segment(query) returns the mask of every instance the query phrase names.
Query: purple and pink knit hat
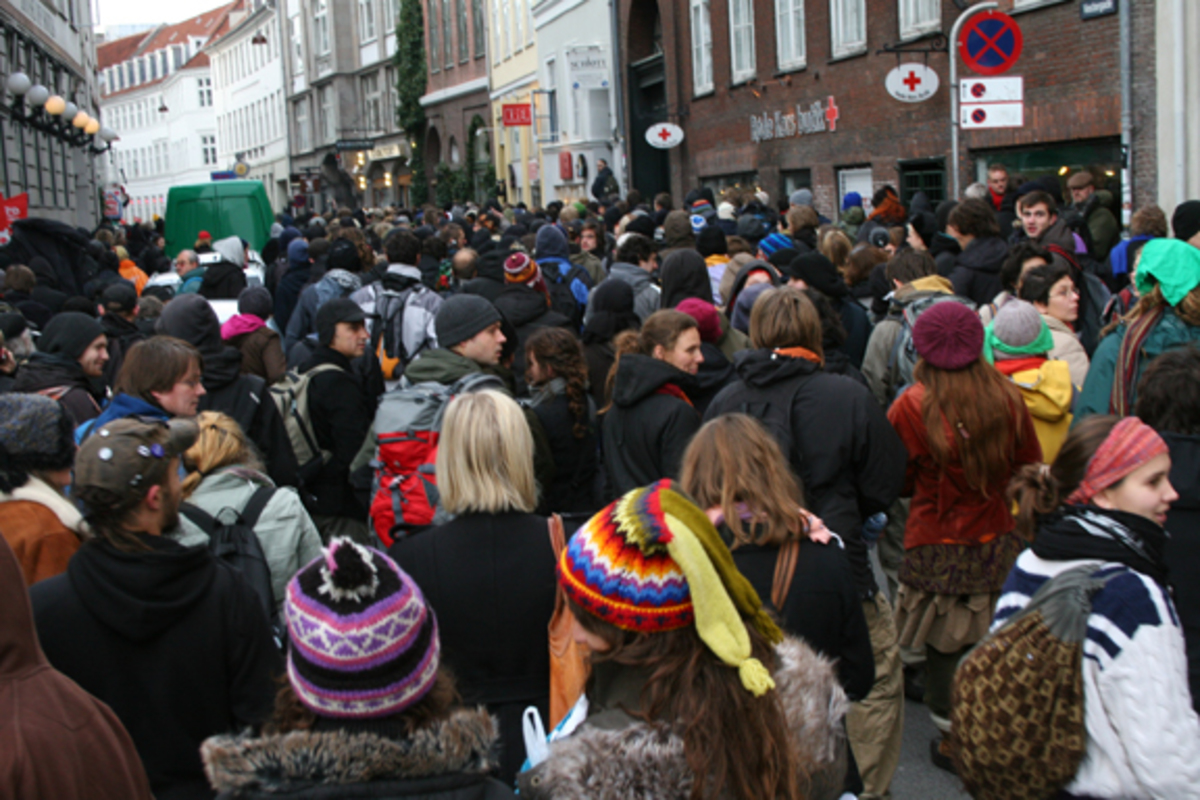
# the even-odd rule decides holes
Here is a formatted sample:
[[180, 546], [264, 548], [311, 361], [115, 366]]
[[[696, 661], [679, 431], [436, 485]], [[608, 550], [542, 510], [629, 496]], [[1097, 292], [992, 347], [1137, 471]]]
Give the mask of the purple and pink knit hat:
[[415, 582], [384, 553], [338, 537], [326, 548], [323, 557], [314, 560], [294, 576], [288, 584], [285, 607], [289, 635], [288, 678], [300, 702], [319, 716], [343, 719], [372, 719], [398, 714], [421, 700], [435, 684], [440, 661], [440, 645], [435, 616]]

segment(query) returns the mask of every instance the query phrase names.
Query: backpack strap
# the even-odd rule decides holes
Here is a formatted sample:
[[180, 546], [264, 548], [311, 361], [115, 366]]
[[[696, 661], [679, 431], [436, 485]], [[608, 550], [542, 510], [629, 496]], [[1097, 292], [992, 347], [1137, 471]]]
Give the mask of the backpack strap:
[[799, 538], [793, 538], [786, 541], [779, 549], [776, 561], [773, 581], [770, 598], [772, 604], [777, 612], [781, 614], [783, 606], [792, 584], [797, 563], [800, 546]]
[[254, 528], [261, 514], [276, 492], [274, 487], [264, 485], [257, 488], [241, 512], [240, 517], [243, 524], [250, 528]]
[[215, 533], [217, 522], [215, 518], [210, 514], [192, 503], [186, 502], [182, 502], [179, 508], [180, 512], [192, 522], [203, 530], [211, 539]]

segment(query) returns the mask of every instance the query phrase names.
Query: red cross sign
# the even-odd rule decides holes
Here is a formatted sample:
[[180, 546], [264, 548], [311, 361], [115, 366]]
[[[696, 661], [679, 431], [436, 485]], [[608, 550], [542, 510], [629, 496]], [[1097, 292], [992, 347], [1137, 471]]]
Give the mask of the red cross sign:
[[836, 123], [840, 116], [839, 110], [836, 105], [835, 100], [833, 96], [828, 96], [828, 106], [825, 112], [825, 117], [828, 123], [828, 128], [831, 132], [836, 131]]
[[670, 131], [664, 127], [660, 129], [657, 135], [660, 140], [665, 143], [670, 140], [672, 135]]

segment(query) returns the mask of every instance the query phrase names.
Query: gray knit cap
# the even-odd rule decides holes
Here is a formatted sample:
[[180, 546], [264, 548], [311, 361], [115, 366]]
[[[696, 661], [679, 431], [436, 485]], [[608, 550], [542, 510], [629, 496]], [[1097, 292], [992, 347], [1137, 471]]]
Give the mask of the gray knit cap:
[[501, 321], [501, 316], [493, 304], [484, 297], [470, 294], [457, 294], [443, 301], [435, 317], [435, 328], [439, 346], [445, 350], [471, 338], [495, 323]]

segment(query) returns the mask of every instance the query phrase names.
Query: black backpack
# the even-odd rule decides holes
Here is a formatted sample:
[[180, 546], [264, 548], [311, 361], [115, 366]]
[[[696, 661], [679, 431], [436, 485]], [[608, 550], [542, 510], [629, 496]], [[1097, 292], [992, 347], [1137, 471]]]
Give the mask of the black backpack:
[[215, 516], [186, 501], [180, 505], [180, 512], [209, 536], [209, 548], [216, 558], [234, 568], [243, 575], [257, 596], [270, 624], [278, 646], [283, 647], [283, 629], [279, 619], [272, 587], [270, 568], [254, 528], [262, 512], [275, 493], [274, 487], [262, 486], [257, 489], [240, 513], [229, 507], [224, 508]]
[[764, 389], [750, 387], [740, 381], [728, 396], [721, 398], [727, 413], [737, 412], [747, 414], [761, 423], [777, 441], [785, 457], [799, 475], [803, 458], [795, 441], [792, 420], [792, 411], [796, 397], [802, 387], [816, 372], [773, 383]]

